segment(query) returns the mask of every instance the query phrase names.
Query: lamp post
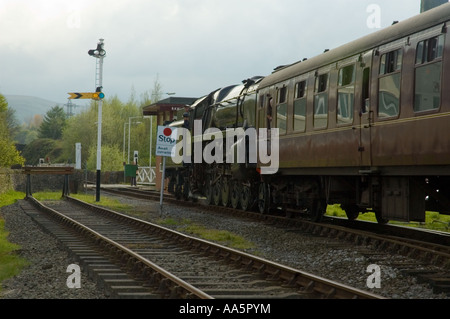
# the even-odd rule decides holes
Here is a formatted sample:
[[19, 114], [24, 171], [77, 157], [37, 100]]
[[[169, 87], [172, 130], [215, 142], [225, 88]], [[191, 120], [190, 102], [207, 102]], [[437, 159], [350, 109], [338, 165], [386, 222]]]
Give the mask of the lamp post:
[[128, 124], [126, 121], [124, 124], [123, 140], [123, 161], [125, 164], [125, 153], [126, 137], [126, 127]]
[[152, 148], [153, 130], [153, 117], [151, 116], [145, 116], [143, 117], [150, 120], [150, 133], [149, 152], [149, 166], [150, 172], [149, 176], [150, 182], [153, 180], [152, 161]]
[[[140, 117], [129, 117], [129, 124], [128, 122], [129, 127], [128, 136], [128, 154], [127, 163], [130, 164], [130, 153], [131, 135], [131, 120], [134, 119], [138, 118], [142, 118], [142, 116], [138, 116]], [[141, 122], [136, 122], [132, 124], [141, 124]]]
[[[104, 49], [104, 39], [100, 39], [96, 49], [87, 51], [89, 55], [97, 59], [96, 74], [96, 92], [101, 92], [103, 85], [103, 60], [106, 56], [106, 52]], [[97, 170], [96, 193], [96, 201], [99, 202], [100, 200], [101, 173], [101, 160], [102, 124], [102, 99], [100, 99], [98, 103], [98, 125], [97, 148]]]
[[128, 149], [127, 160], [127, 164], [130, 164], [130, 149], [131, 129], [131, 124], [141, 124], [143, 122], [134, 122], [132, 123], [131, 120], [135, 118], [143, 118], [141, 117], [130, 117], [128, 123], [124, 123], [124, 131], [123, 154], [124, 156], [125, 150], [125, 128], [127, 124], [128, 126]]

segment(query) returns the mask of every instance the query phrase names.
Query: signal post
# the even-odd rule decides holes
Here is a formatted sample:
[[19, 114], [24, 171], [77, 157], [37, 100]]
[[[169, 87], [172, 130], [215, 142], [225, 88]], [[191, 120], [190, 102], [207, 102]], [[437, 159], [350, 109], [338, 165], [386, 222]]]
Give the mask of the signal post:
[[98, 101], [98, 125], [97, 148], [97, 170], [96, 193], [96, 201], [99, 202], [100, 200], [101, 172], [101, 158], [102, 126], [102, 102], [106, 95], [102, 92], [103, 86], [103, 60], [106, 56], [106, 52], [104, 48], [104, 39], [100, 39], [97, 45], [97, 49], [89, 50], [88, 53], [89, 55], [97, 59], [96, 76], [96, 92], [90, 93], [67, 93], [70, 95], [70, 99], [90, 99]]

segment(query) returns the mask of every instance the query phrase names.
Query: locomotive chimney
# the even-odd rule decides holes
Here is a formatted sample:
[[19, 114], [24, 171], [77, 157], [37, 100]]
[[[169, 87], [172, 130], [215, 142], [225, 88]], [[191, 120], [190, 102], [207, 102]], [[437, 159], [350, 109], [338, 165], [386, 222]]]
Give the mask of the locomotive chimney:
[[448, 0], [421, 0], [421, 13], [429, 10], [439, 6], [448, 2]]

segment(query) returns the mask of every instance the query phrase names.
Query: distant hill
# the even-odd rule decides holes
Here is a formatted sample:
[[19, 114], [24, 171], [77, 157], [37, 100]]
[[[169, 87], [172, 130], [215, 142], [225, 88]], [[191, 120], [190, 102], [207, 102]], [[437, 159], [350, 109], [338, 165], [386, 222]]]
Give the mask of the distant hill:
[[19, 123], [24, 123], [28, 121], [35, 115], [40, 115], [45, 116], [49, 110], [57, 105], [64, 108], [64, 103], [60, 103], [51, 101], [37, 97], [16, 95], [4, 95], [8, 103], [8, 107], [16, 111], [15, 115]]

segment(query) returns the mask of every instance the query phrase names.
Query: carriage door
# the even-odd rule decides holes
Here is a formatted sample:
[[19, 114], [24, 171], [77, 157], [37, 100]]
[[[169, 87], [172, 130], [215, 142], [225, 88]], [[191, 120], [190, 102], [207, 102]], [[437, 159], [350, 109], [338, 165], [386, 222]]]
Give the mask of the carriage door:
[[360, 120], [359, 127], [359, 144], [358, 151], [360, 154], [360, 167], [372, 167], [372, 160], [371, 133], [374, 113], [371, 104], [376, 101], [370, 101], [370, 92], [372, 57], [372, 52], [371, 52], [361, 57], [362, 58], [360, 71], [360, 75], [362, 78], [362, 84], [361, 106], [359, 116]]
[[268, 130], [266, 140], [267, 138], [267, 151], [270, 156], [271, 147], [270, 142], [271, 144], [270, 137], [271, 139], [270, 129], [273, 128], [273, 106], [276, 101], [275, 101], [270, 93], [269, 88], [260, 92], [259, 94], [258, 109], [257, 113], [258, 123], [258, 129], [265, 128]]

